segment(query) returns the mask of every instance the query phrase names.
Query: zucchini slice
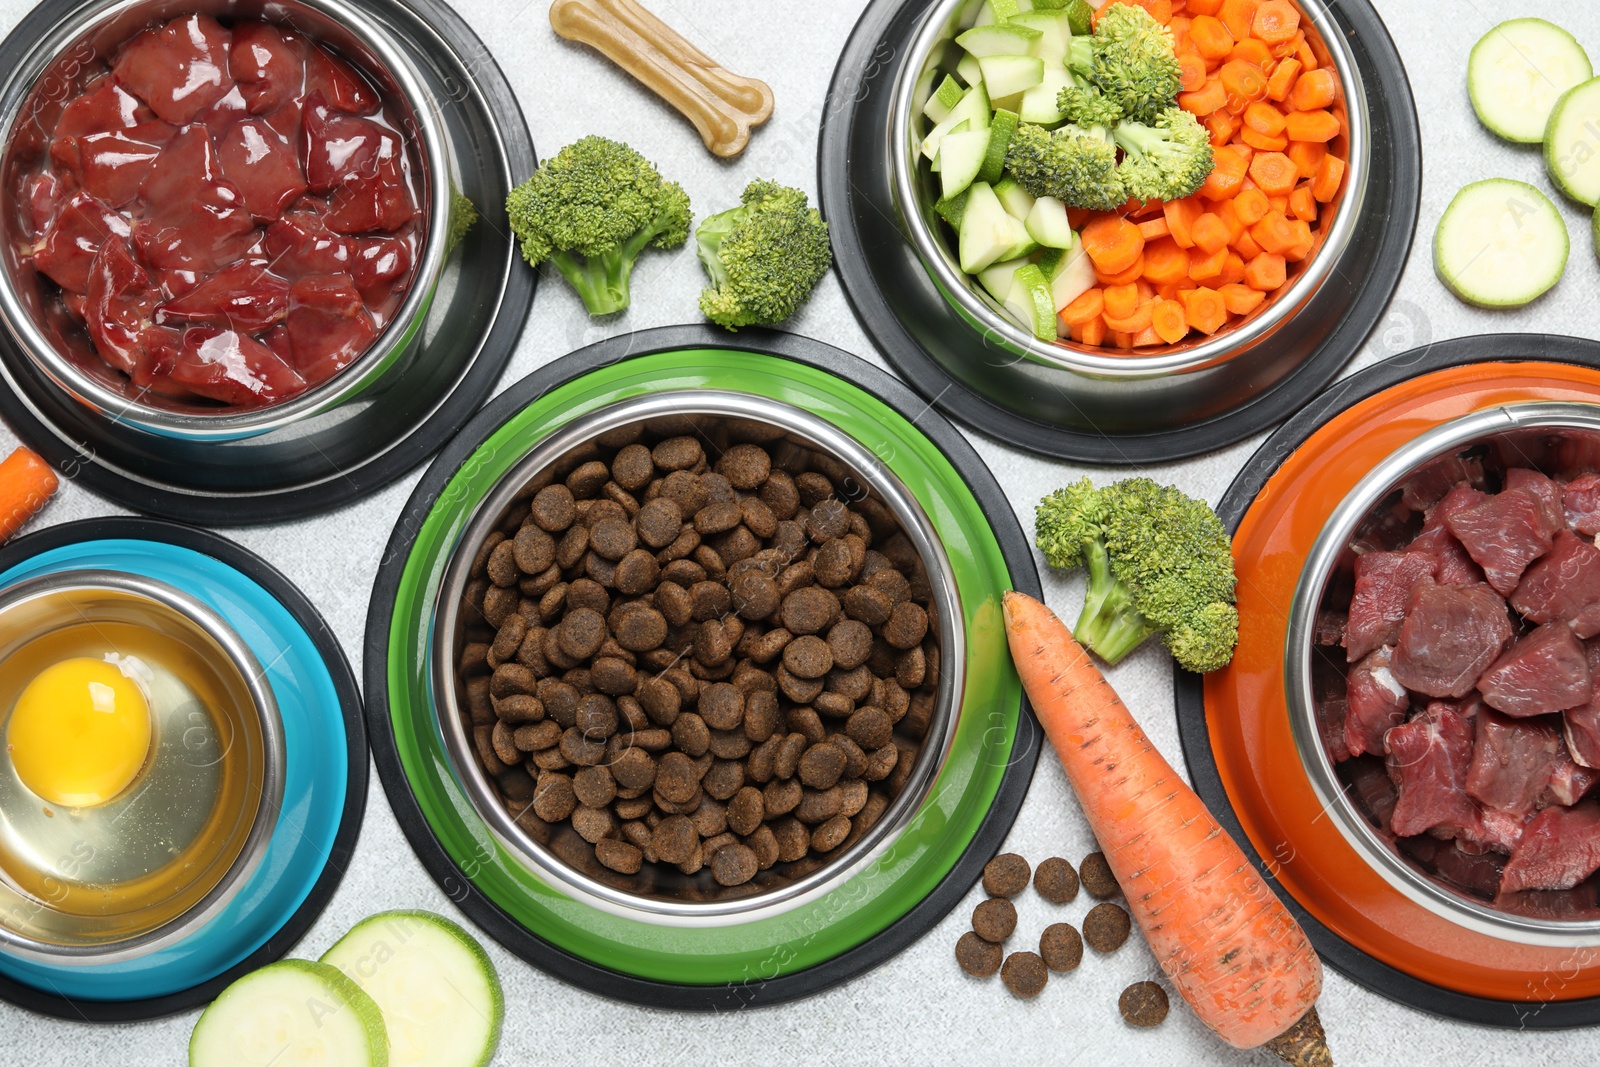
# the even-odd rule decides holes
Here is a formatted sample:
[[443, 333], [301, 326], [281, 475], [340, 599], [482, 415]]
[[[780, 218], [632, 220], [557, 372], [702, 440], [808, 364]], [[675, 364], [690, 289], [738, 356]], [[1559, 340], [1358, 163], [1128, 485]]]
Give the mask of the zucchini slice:
[[1484, 308], [1515, 308], [1528, 304], [1552, 287], [1562, 277], [1571, 245], [1566, 225], [1555, 205], [1534, 186], [1508, 179], [1492, 179], [1467, 185], [1456, 196], [1440, 219], [1434, 242], [1434, 266], [1439, 279], [1462, 300]]
[[1552, 180], [1565, 195], [1591, 207], [1600, 201], [1600, 77], [1575, 86], [1560, 97], [1550, 115], [1544, 138], [1544, 155], [1547, 170]]
[[1481, 124], [1500, 137], [1517, 143], [1537, 143], [1543, 140], [1552, 109], [1561, 94], [1594, 76], [1590, 59], [1575, 38], [1566, 31], [1540, 18], [1523, 18], [1506, 21], [1490, 30], [1474, 47], [1468, 61], [1468, 91]]
[[388, 1067], [388, 1044], [383, 1017], [375, 1002], [337, 968], [324, 963], [287, 959], [258, 969], [233, 982], [205, 1011], [195, 1025], [189, 1045], [189, 1067], [263, 1067], [293, 1064], [309, 1067]]

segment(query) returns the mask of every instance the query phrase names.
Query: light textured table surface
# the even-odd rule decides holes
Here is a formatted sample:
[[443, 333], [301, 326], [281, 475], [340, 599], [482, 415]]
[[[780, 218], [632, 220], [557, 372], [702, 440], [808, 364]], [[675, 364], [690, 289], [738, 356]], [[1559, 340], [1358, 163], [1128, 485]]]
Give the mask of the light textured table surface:
[[[622, 1007], [569, 987], [487, 942], [506, 989], [507, 1013], [498, 1064], [671, 1064], [796, 1062], [886, 1064], [1268, 1064], [1267, 1053], [1239, 1053], [1217, 1042], [1179, 1003], [1159, 1030], [1135, 1031], [1122, 1024], [1114, 1002], [1126, 984], [1158, 975], [1153, 959], [1137, 936], [1110, 958], [1094, 956], [1028, 1004], [1012, 999], [997, 982], [968, 979], [956, 967], [951, 951], [982, 892], [976, 889], [924, 940], [864, 977], [803, 1003], [724, 1016], [702, 1017]], [[814, 191], [818, 121], [833, 66], [862, 5], [813, 0], [652, 0], [652, 8], [734, 71], [767, 79], [776, 94], [776, 113], [735, 162], [714, 160], [687, 124], [594, 52], [556, 39], [547, 22], [547, 0], [457, 0], [457, 7], [486, 43], [517, 91], [541, 155], [590, 132], [628, 139], [689, 191], [699, 216], [733, 203], [747, 180], [767, 175]], [[1465, 91], [1464, 66], [1470, 46], [1496, 19], [1537, 14], [1567, 26], [1594, 56], [1600, 56], [1600, 3], [1530, 0], [1511, 9], [1482, 0], [1376, 0], [1404, 58], [1419, 105], [1426, 167], [1418, 238], [1394, 304], [1351, 369], [1419, 345], [1460, 335], [1516, 330], [1600, 336], [1599, 267], [1590, 246], [1588, 214], [1562, 203], [1574, 239], [1570, 265], [1557, 290], [1527, 311], [1494, 315], [1464, 307], [1446, 292], [1430, 270], [1430, 238], [1440, 213], [1460, 184], [1497, 175], [1548, 187], [1538, 151], [1502, 145], [1476, 123]], [[1442, 1021], [1405, 1009], [1330, 972], [1320, 1010], [1340, 1064], [1551, 1064], [1594, 1059], [1595, 1032], [1515, 1033]], [[367, 601], [382, 547], [417, 477], [416, 472], [366, 501], [311, 521], [227, 532], [280, 569], [308, 593], [342, 641], [359, 675]], [[695, 321], [701, 273], [691, 251], [647, 254], [635, 276], [633, 307], [616, 321], [592, 324], [558, 277], [546, 278], [505, 382], [512, 382], [570, 350], [622, 331]], [[389, 907], [455, 910], [415, 859], [374, 777], [361, 839], [339, 892], [293, 954], [314, 958], [363, 915]], [[0, 1065], [181, 1064], [195, 1013], [138, 1025], [96, 1026], [45, 1019], [0, 1003]], [[1078, 860], [1094, 846], [1057, 764], [1045, 757], [1006, 847], [1037, 861], [1056, 853]], [[1168, 664], [1161, 649], [1150, 646], [1109, 674], [1160, 748], [1180, 764]], [[1039, 496], [1082, 472], [1070, 464], [1039, 459], [973, 436], [1026, 525]], [[831, 274], [790, 328], [878, 362]], [[1144, 471], [1215, 501], [1259, 441], [1250, 441], [1199, 460]], [[1019, 900], [1019, 940], [1061, 916], [1078, 925], [1088, 907], [1084, 897], [1057, 909], [1030, 891]], [[103, 499], [69, 483], [38, 523], [57, 523], [116, 512]], [[1075, 610], [1080, 590], [1073, 582], [1046, 577], [1049, 599], [1060, 611]], [[9, 30], [31, 5], [24, 0], [3, 0], [0, 26]], [[0, 450], [9, 451], [14, 437], [0, 425]]]

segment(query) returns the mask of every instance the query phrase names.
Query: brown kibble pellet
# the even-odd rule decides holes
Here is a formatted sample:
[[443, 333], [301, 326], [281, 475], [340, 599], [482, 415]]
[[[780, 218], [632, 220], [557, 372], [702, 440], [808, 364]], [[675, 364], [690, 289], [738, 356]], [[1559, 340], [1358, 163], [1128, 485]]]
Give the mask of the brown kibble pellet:
[[907, 650], [917, 647], [928, 632], [928, 617], [926, 612], [920, 605], [907, 601], [896, 606], [884, 626], [883, 635], [886, 641], [895, 648]]
[[785, 628], [795, 635], [815, 634], [824, 629], [830, 622], [838, 611], [839, 600], [829, 590], [815, 586], [807, 586], [792, 591], [784, 598], [780, 608], [780, 617]]
[[1126, 1022], [1133, 1026], [1147, 1028], [1159, 1025], [1167, 1016], [1169, 1009], [1169, 999], [1164, 989], [1156, 982], [1142, 981], [1129, 986], [1119, 995], [1118, 1010]]
[[610, 808], [582, 805], [575, 810], [570, 818], [573, 829], [585, 840], [593, 844], [614, 833], [618, 826], [618, 819]]
[[689, 860], [700, 839], [698, 834], [690, 820], [682, 815], [670, 815], [659, 823], [653, 831], [652, 848], [656, 855], [664, 862], [676, 864]]
[[798, 774], [804, 785], [820, 790], [829, 789], [837, 783], [845, 768], [846, 756], [844, 751], [836, 745], [825, 742], [811, 745], [802, 756], [798, 764]]
[[762, 485], [767, 479], [771, 471], [771, 458], [767, 451], [754, 444], [737, 444], [725, 451], [716, 462], [714, 470], [726, 478], [735, 489], [752, 490]]
[[1097, 851], [1090, 854], [1081, 862], [1079, 874], [1083, 888], [1092, 896], [1100, 900], [1107, 900], [1120, 894], [1121, 890], [1102, 852]]
[[762, 791], [747, 785], [739, 789], [728, 803], [727, 817], [729, 829], [733, 832], [742, 836], [752, 833], [762, 822], [766, 815]]
[[816, 828], [812, 834], [811, 843], [813, 850], [822, 853], [830, 852], [839, 847], [850, 833], [851, 823], [848, 817], [841, 814], [834, 816]]
[[655, 589], [660, 578], [660, 567], [654, 556], [644, 549], [635, 548], [624, 555], [617, 565], [614, 579], [617, 592], [630, 596], [644, 595]]
[[643, 854], [637, 847], [625, 841], [614, 839], [603, 839], [595, 843], [596, 858], [601, 864], [611, 870], [628, 875], [636, 874], [641, 870]]
[[591, 807], [602, 807], [611, 803], [616, 797], [616, 784], [611, 771], [603, 766], [591, 766], [580, 769], [573, 775], [573, 788], [579, 803]]
[[1040, 863], [1034, 874], [1034, 885], [1039, 894], [1052, 903], [1063, 904], [1072, 901], [1078, 894], [1080, 882], [1077, 872], [1068, 861], [1060, 857], [1051, 857]]
[[847, 722], [846, 732], [849, 737], [864, 750], [871, 751], [880, 749], [889, 744], [893, 730], [893, 725], [883, 709], [870, 707], [861, 709], [852, 714]]
[[540, 776], [536, 786], [533, 804], [534, 812], [546, 822], [557, 823], [569, 818], [578, 804], [570, 777], [556, 773], [548, 773]]
[[654, 787], [658, 793], [673, 803], [687, 803], [699, 790], [699, 777], [691, 757], [681, 752], [668, 752], [663, 755], [658, 763]]
[[1006, 958], [1001, 968], [1002, 981], [1013, 995], [1021, 999], [1032, 999], [1042, 992], [1048, 980], [1048, 970], [1044, 961], [1038, 954], [1026, 951], [1013, 953]]
[[1090, 947], [1101, 953], [1110, 953], [1121, 947], [1127, 941], [1131, 928], [1131, 919], [1124, 909], [1114, 903], [1100, 903], [1090, 910], [1083, 921], [1083, 937]]
[[611, 476], [620, 487], [632, 491], [643, 489], [648, 485], [655, 472], [650, 450], [639, 444], [634, 443], [624, 446], [612, 461]]
[[519, 529], [512, 543], [515, 563], [526, 575], [538, 575], [547, 570], [555, 561], [556, 543], [549, 533], [531, 522]]
[[531, 518], [542, 530], [552, 533], [563, 531], [569, 528], [577, 518], [576, 504], [571, 492], [565, 485], [557, 484], [544, 487], [534, 496], [531, 507]]
[[984, 867], [982, 879], [984, 890], [993, 897], [1013, 898], [1027, 887], [1032, 872], [1027, 860], [1015, 853], [1007, 853], [995, 857]]
[[753, 621], [768, 618], [778, 610], [780, 603], [777, 584], [772, 578], [760, 573], [747, 573], [736, 579], [730, 591], [732, 605], [742, 618]]
[[648, 607], [639, 606], [618, 616], [615, 638], [624, 649], [637, 653], [647, 652], [660, 646], [667, 636], [668, 630], [666, 620], [659, 611]]
[[588, 608], [581, 608], [570, 612], [556, 629], [560, 651], [576, 660], [586, 659], [594, 655], [607, 636], [605, 619], [598, 613]]
[[686, 471], [700, 463], [704, 458], [704, 451], [699, 441], [689, 436], [678, 436], [666, 440], [656, 445], [652, 452], [652, 458], [655, 466], [661, 470], [671, 472]]
[[845, 619], [831, 627], [827, 636], [827, 643], [833, 658], [834, 666], [845, 671], [851, 671], [861, 667], [871, 653], [873, 642], [872, 632], [866, 624], [854, 619]]
[[980, 903], [974, 910], [972, 918], [973, 930], [983, 939], [997, 944], [1004, 941], [1014, 932], [1017, 921], [1016, 907], [1008, 900], [1003, 898], [991, 898]]
[[1083, 940], [1076, 929], [1068, 923], [1056, 923], [1047, 927], [1041, 936], [1040, 945], [1040, 955], [1051, 970], [1058, 972], [1066, 972], [1076, 969], [1081, 963], [1083, 952]]
[[788, 644], [782, 655], [783, 666], [792, 674], [801, 679], [814, 680], [825, 676], [833, 668], [833, 657], [828, 645], [823, 639], [814, 635], [805, 635], [797, 638]]
[[842, 501], [834, 497], [817, 502], [812, 508], [805, 525], [807, 534], [812, 540], [820, 543], [843, 537], [849, 530], [849, 507]]
[[699, 713], [708, 727], [714, 730], [734, 730], [742, 723], [745, 712], [745, 698], [737, 687], [729, 683], [719, 682], [706, 687], [702, 692], [698, 703]]
[[983, 978], [991, 977], [999, 971], [1004, 957], [1004, 951], [1000, 946], [984, 940], [975, 933], [970, 931], [963, 934], [957, 943], [955, 953], [958, 964], [965, 973], [974, 977]]
[[711, 861], [712, 874], [717, 883], [726, 887], [741, 885], [753, 878], [759, 869], [759, 860], [754, 850], [743, 844], [733, 843], [717, 850]]

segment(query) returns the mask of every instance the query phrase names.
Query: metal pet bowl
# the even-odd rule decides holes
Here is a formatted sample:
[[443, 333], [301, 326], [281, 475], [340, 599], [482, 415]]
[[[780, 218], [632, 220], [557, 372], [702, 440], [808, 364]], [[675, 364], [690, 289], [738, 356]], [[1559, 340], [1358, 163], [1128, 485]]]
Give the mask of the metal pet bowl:
[[[926, 799], [956, 735], [959, 696], [965, 689], [966, 640], [955, 579], [938, 534], [914, 496], [869, 448], [824, 419], [789, 404], [750, 393], [706, 388], [679, 388], [611, 403], [574, 420], [541, 442], [510, 469], [468, 517], [440, 585], [430, 647], [433, 699], [454, 775], [488, 830], [540, 879], [578, 901], [605, 912], [658, 925], [723, 928], [782, 915], [837, 888], [892, 846]], [[517, 504], [592, 456], [596, 438], [620, 441], [648, 426], [691, 425], [695, 432], [713, 441], [730, 432], [772, 443], [787, 442], [839, 464], [848, 476], [834, 479], [856, 498], [870, 496], [888, 507], [919, 558], [931, 591], [929, 613], [939, 645], [941, 666], [932, 714], [908, 779], [872, 825], [823, 862], [813, 857], [772, 867], [747, 885], [724, 889], [709, 880], [709, 869], [688, 877], [663, 864], [648, 865], [637, 875], [624, 877], [599, 866], [571, 828], [558, 828], [546, 843], [520, 827], [476, 755], [458, 668], [467, 625], [462, 608], [471, 570], [480, 547]]]
[[256, 655], [218, 612], [166, 583], [118, 571], [72, 570], [25, 579], [0, 594], [0, 671], [25, 679], [61, 655], [74, 632], [92, 626], [91, 646], [136, 649], [141, 634], [158, 634], [184, 658], [182, 683], [157, 677], [152, 684], [150, 751], [133, 782], [116, 797], [92, 809], [70, 809], [43, 802], [24, 786], [9, 760], [0, 761], [0, 953], [47, 964], [104, 965], [140, 958], [186, 938], [222, 911], [257, 870], [277, 824], [285, 781], [285, 746], [278, 706]]
[[1336, 200], [1324, 208], [1335, 215], [1310, 258], [1291, 266], [1291, 282], [1243, 322], [1211, 336], [1123, 353], [1068, 341], [1043, 342], [1021, 327], [958, 263], [950, 227], [934, 212], [938, 176], [927, 173], [920, 151], [923, 105], [963, 52], [952, 39], [970, 24], [980, 0], [943, 0], [929, 11], [895, 85], [888, 146], [896, 206], [918, 258], [947, 304], [939, 313], [943, 328], [963, 331], [979, 340], [965, 374], [981, 379], [985, 393], [1049, 397], [1051, 410], [1036, 413], [1112, 434], [1174, 427], [1216, 415], [1271, 387], [1293, 370], [1308, 350], [1284, 334], [1284, 328], [1325, 284], [1348, 247], [1367, 198], [1370, 109], [1354, 55], [1322, 0], [1296, 0], [1309, 21], [1307, 39], [1321, 62], [1338, 70], [1341, 89], [1334, 108], [1348, 130], [1330, 145], [1349, 162], [1344, 186]]
[[69, 336], [47, 323], [39, 276], [16, 261], [15, 220], [6, 212], [0, 224], [6, 250], [0, 274], [0, 311], [7, 331], [39, 371], [66, 392], [107, 419], [163, 436], [193, 441], [231, 441], [269, 433], [336, 408], [379, 383], [388, 372], [405, 365], [433, 299], [444, 266], [454, 160], [437, 101], [423, 88], [424, 78], [384, 28], [347, 0], [85, 0], [68, 8], [12, 70], [0, 92], [0, 126], [7, 140], [0, 162], [0, 188], [16, 190], [19, 169], [49, 146], [39, 134], [50, 129], [72, 88], [97, 71], [122, 43], [147, 26], [196, 11], [222, 19], [258, 18], [287, 24], [337, 50], [400, 104], [403, 128], [419, 162], [424, 230], [411, 285], [395, 315], [364, 353], [328, 380], [283, 403], [242, 411], [160, 397], [138, 390], [97, 355], [82, 330]]
[[1488, 408], [1447, 421], [1413, 439], [1371, 468], [1335, 508], [1306, 558], [1292, 602], [1284, 664], [1285, 686], [1295, 743], [1314, 791], [1342, 835], [1363, 860], [1407, 899], [1452, 922], [1486, 935], [1526, 945], [1584, 948], [1600, 945], [1600, 905], [1574, 911], [1571, 917], [1555, 917], [1558, 907], [1499, 908], [1430, 874], [1382, 834], [1356, 800], [1329, 757], [1319, 733], [1314, 697], [1314, 633], [1317, 614], [1331, 590], [1341, 586], [1348, 590], [1355, 557], [1349, 546], [1367, 521], [1392, 513], [1406, 482], [1433, 462], [1458, 455], [1480, 459], [1491, 487], [1510, 466], [1527, 466], [1559, 479], [1600, 469], [1600, 405], [1568, 402], [1529, 402]]

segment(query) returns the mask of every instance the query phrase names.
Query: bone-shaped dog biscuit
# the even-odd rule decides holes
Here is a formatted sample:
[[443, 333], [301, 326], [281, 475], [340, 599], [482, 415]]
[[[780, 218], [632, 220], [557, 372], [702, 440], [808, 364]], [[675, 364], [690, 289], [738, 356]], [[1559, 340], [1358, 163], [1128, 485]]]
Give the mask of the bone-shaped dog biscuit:
[[724, 157], [736, 156], [747, 145], [751, 128], [769, 119], [773, 106], [773, 93], [764, 82], [730, 73], [633, 0], [554, 0], [550, 10], [551, 24], [559, 36], [594, 47], [691, 120], [711, 153]]

